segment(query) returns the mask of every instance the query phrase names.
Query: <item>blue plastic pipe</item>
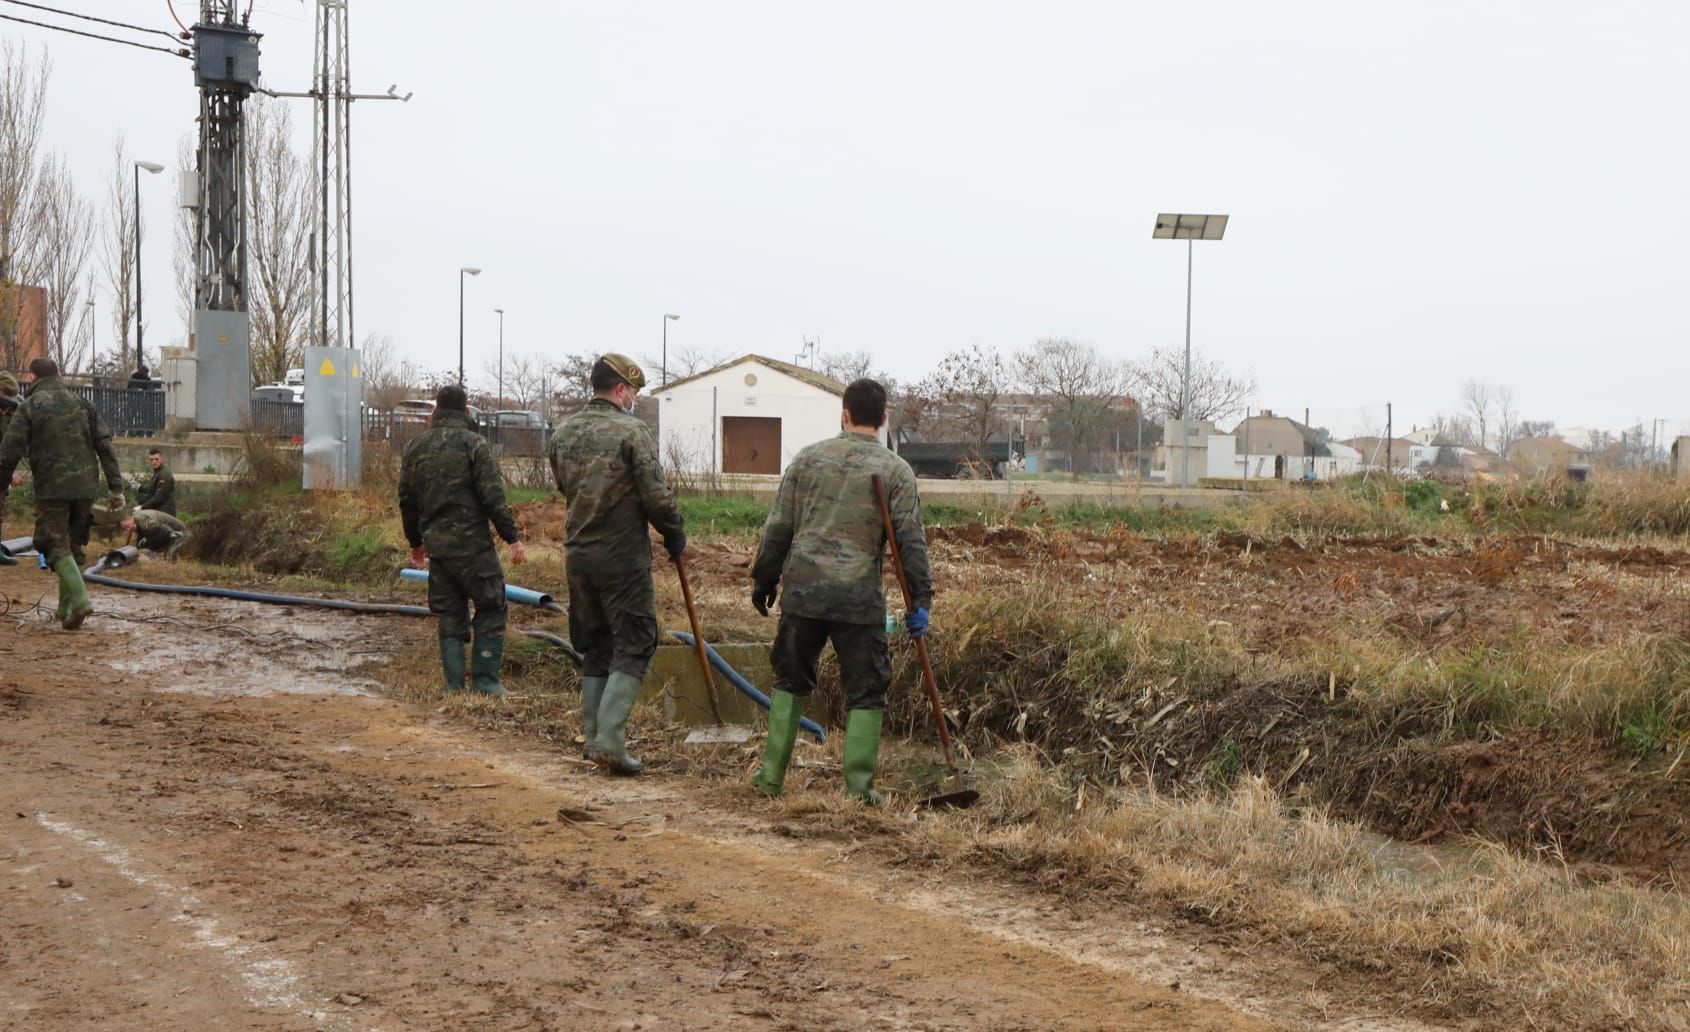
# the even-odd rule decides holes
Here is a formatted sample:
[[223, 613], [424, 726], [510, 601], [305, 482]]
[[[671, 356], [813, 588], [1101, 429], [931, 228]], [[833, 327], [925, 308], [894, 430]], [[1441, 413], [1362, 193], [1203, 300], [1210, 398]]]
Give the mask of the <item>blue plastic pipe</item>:
[[[553, 596], [507, 583], [505, 591], [507, 600], [514, 603], [546, 609], [556, 609]], [[400, 571], [401, 579], [409, 581], [426, 582], [429, 577], [428, 571], [421, 569], [405, 568]]]
[[[771, 706], [770, 698], [754, 686], [706, 642], [705, 650], [712, 666], [725, 677], [743, 694], [767, 711]], [[827, 734], [820, 724], [806, 717], [800, 719], [800, 726], [812, 734], [816, 742], [823, 743]], [[679, 631], [670, 631], [671, 636], [692, 647], [695, 641], [691, 634]]]

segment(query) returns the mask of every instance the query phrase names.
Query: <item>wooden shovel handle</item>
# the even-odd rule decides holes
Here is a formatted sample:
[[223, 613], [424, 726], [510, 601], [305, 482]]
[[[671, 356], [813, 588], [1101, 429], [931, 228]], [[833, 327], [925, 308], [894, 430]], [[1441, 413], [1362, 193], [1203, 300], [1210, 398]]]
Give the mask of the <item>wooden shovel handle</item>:
[[[906, 611], [914, 611], [914, 601], [908, 582], [883, 480], [877, 473], [871, 477], [897, 580], [900, 587]], [[948, 728], [924, 636], [915, 639], [926, 690], [937, 725], [945, 761], [953, 774], [957, 773]]]

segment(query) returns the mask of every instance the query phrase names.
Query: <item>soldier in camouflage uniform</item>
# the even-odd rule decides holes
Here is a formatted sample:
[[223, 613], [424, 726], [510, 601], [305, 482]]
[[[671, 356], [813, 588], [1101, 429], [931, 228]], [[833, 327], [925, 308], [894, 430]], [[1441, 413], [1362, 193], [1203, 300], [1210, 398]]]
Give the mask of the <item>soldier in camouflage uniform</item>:
[[636, 396], [646, 383], [643, 371], [625, 355], [607, 354], [598, 359], [591, 372], [593, 402], [559, 426], [549, 455], [556, 482], [567, 503], [566, 558], [571, 639], [584, 656], [582, 671], [582, 709], [588, 757], [613, 772], [632, 775], [640, 772], [642, 764], [626, 750], [626, 725], [658, 640], [648, 524], [659, 531], [670, 556], [678, 559], [687, 544], [683, 519], [663, 476], [653, 435], [647, 426], [632, 415]]
[[174, 477], [167, 465], [162, 451], [156, 447], [149, 449], [148, 460], [152, 473], [149, 479], [137, 487], [137, 504], [139, 508], [167, 514], [173, 517], [177, 516]]
[[[505, 695], [500, 676], [506, 624], [505, 580], [488, 524], [512, 547], [512, 563], [524, 563], [526, 556], [515, 519], [506, 501], [499, 468], [488, 443], [469, 426], [466, 391], [457, 385], [440, 388], [430, 429], [412, 441], [403, 453], [399, 498], [403, 526], [415, 566], [429, 569], [428, 608], [438, 616], [440, 652], [447, 692], [464, 688], [465, 649], [473, 627], [474, 645], [470, 668], [472, 689], [493, 696]], [[474, 602], [473, 623], [468, 611]]]
[[766, 617], [780, 587], [780, 619], [770, 659], [776, 677], [764, 760], [752, 784], [771, 797], [781, 792], [806, 700], [816, 684], [820, 652], [830, 639], [839, 660], [848, 709], [843, 762], [845, 786], [850, 796], [875, 805], [884, 800], [873, 787], [887, 693], [892, 677], [881, 566], [887, 541], [871, 477], [878, 474], [884, 484], [915, 607], [905, 618], [912, 637], [926, 634], [932, 589], [917, 483], [910, 465], [878, 442], [878, 432], [886, 419], [886, 390], [877, 382], [861, 378], [846, 387], [841, 435], [803, 449], [786, 470], [765, 526], [753, 571], [753, 606]]
[[34, 381], [28, 397], [15, 414], [0, 445], [0, 497], [10, 489], [12, 476], [19, 462], [27, 457], [32, 473], [37, 513], [33, 544], [60, 579], [58, 614], [63, 628], [78, 629], [92, 610], [80, 569], [93, 521], [93, 506], [102, 472], [108, 488], [107, 504], [114, 513], [123, 509], [124, 499], [121, 475], [109, 432], [92, 405], [73, 392], [59, 379], [56, 363], [44, 358], [32, 361], [29, 372]]
[[157, 510], [142, 508], [121, 520], [119, 525], [125, 533], [133, 535], [138, 548], [163, 553], [170, 558], [175, 558], [188, 538], [186, 526], [173, 515]]
[[[0, 442], [4, 439], [5, 432], [20, 401], [20, 386], [17, 379], [9, 372], [0, 371]], [[4, 552], [0, 550], [0, 566], [16, 566], [16, 560]], [[3, 525], [5, 513], [3, 504], [0, 504], [0, 539], [4, 538]], [[11, 479], [11, 486], [22, 484], [21, 476], [14, 473]]]

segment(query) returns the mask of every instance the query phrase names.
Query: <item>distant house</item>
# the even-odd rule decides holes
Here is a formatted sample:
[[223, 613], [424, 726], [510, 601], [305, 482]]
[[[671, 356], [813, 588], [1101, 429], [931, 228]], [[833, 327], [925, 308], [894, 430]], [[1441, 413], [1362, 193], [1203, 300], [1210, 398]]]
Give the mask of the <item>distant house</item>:
[[1264, 410], [1241, 421], [1231, 432], [1252, 455], [1269, 455], [1303, 457], [1319, 455], [1323, 447], [1316, 430], [1288, 417], [1275, 415], [1271, 410]]
[[810, 369], [760, 355], [750, 354], [656, 389], [661, 456], [665, 464], [693, 473], [780, 474], [803, 447], [839, 434], [844, 385]]
[[1511, 444], [1507, 451], [1507, 461], [1522, 473], [1533, 476], [1591, 470], [1593, 463], [1593, 455], [1559, 436], [1524, 438]]
[[[47, 322], [47, 308], [48, 296], [46, 290], [38, 287], [23, 286], [18, 288], [20, 295], [16, 318], [16, 353], [18, 370], [24, 369], [35, 358], [48, 357]], [[6, 365], [6, 355], [0, 353], [0, 369]], [[0, 286], [0, 291], [4, 291], [6, 287]]]
[[[1418, 444], [1404, 437], [1388, 439], [1380, 436], [1361, 436], [1342, 442], [1359, 452], [1361, 465], [1365, 467], [1384, 468], [1388, 463], [1394, 470], [1411, 471], [1418, 468], [1418, 460], [1423, 458], [1428, 465], [1435, 457], [1435, 447]], [[1425, 456], [1428, 449], [1433, 453], [1431, 457]]]

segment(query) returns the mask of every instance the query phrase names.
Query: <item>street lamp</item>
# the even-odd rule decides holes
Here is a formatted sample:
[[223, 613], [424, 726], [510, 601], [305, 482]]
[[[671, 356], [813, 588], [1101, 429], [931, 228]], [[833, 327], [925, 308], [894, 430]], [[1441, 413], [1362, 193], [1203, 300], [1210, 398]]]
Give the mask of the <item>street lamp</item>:
[[662, 366], [660, 376], [660, 381], [663, 386], [667, 385], [666, 355], [667, 351], [667, 325], [669, 321], [678, 321], [680, 317], [678, 314], [664, 314], [663, 337]]
[[501, 308], [493, 309], [499, 316], [498, 372], [498, 402], [495, 411], [495, 422], [497, 422], [497, 409], [503, 405], [503, 387], [502, 364], [503, 358], [503, 328], [505, 311]]
[[135, 262], [136, 270], [136, 356], [135, 369], [139, 370], [142, 359], [142, 340], [144, 329], [142, 314], [142, 286], [141, 227], [139, 197], [139, 173], [144, 170], [151, 174], [161, 173], [164, 169], [163, 165], [152, 162], [139, 160], [134, 162], [135, 173], [134, 214]]
[[458, 382], [460, 386], [465, 386], [464, 363], [464, 289], [465, 275], [478, 276], [482, 270], [475, 267], [460, 267], [460, 325], [459, 358], [458, 368], [459, 378]]
[[1180, 424], [1182, 463], [1181, 472], [1181, 487], [1190, 487], [1189, 452], [1189, 412], [1190, 402], [1192, 262], [1193, 242], [1197, 240], [1221, 240], [1230, 216], [1211, 214], [1164, 214], [1158, 214], [1152, 239], [1185, 239], [1188, 244], [1188, 281], [1186, 313], [1184, 367], [1181, 389]]

